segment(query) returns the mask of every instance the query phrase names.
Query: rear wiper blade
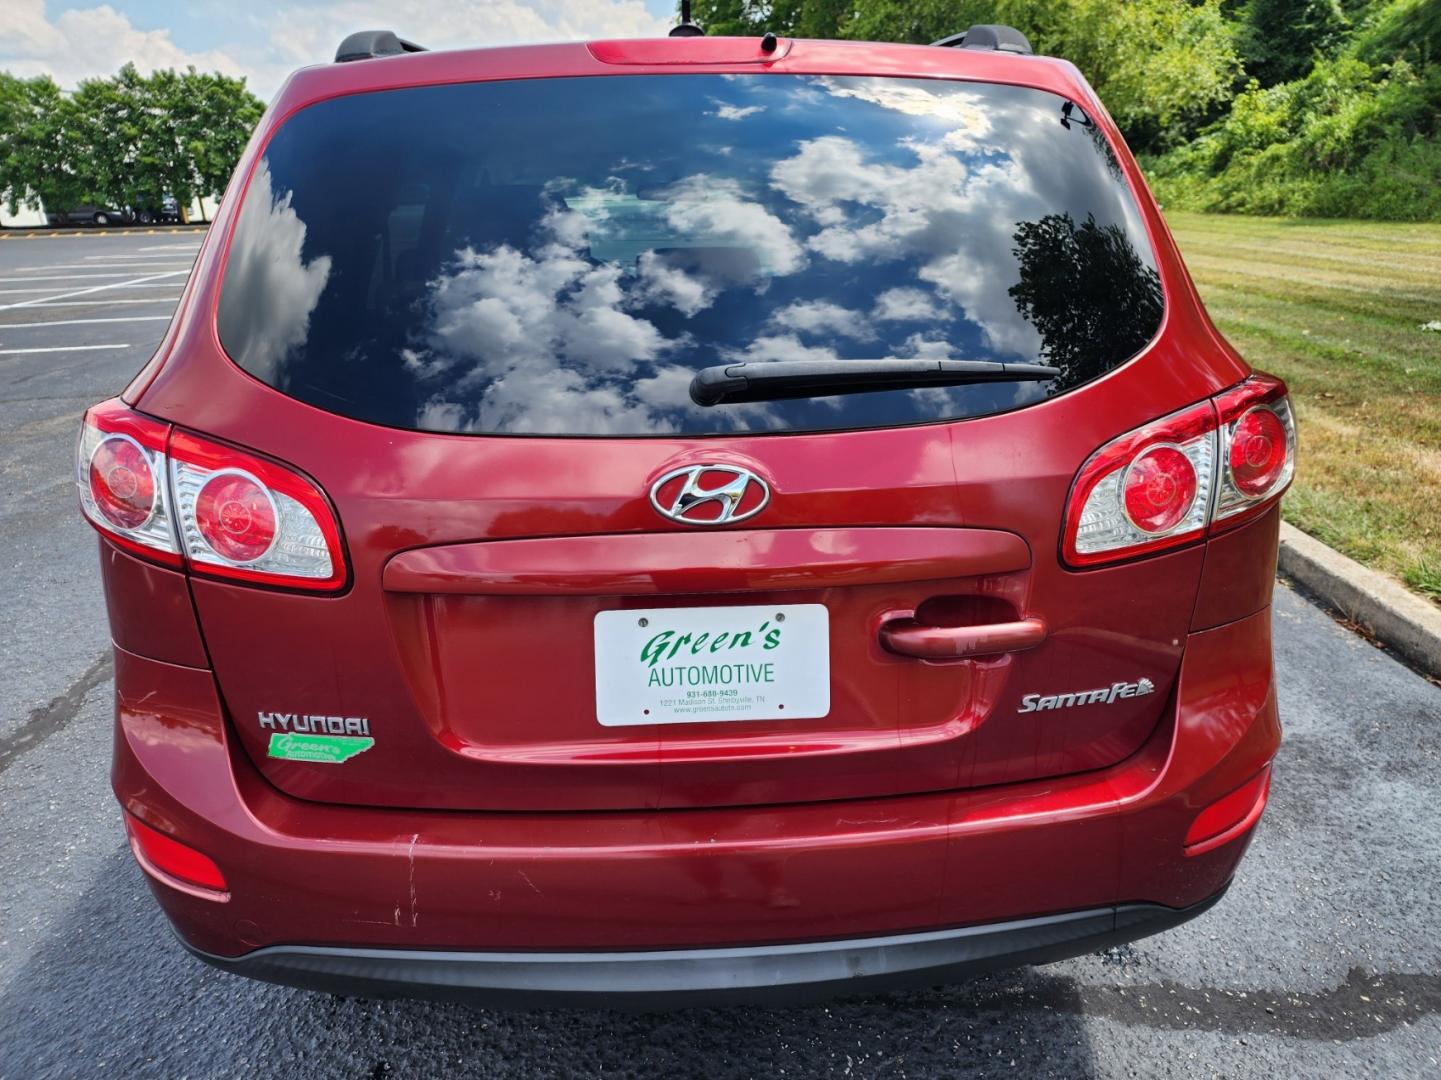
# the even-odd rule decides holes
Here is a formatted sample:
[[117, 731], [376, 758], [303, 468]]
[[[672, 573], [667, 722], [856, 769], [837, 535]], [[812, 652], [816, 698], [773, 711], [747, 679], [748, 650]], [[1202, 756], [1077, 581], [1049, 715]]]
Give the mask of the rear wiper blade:
[[690, 385], [690, 396], [698, 405], [709, 406], [730, 403], [814, 397], [873, 391], [1000, 382], [1053, 380], [1063, 374], [1058, 368], [1035, 364], [966, 360], [881, 358], [814, 361], [809, 360], [750, 362], [709, 366], [698, 371]]

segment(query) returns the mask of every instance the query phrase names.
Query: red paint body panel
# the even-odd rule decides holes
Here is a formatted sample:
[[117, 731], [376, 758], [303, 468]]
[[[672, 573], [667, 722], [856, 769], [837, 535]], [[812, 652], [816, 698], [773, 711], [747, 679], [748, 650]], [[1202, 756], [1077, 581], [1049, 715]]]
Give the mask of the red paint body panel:
[[1269, 603], [1275, 578], [1281, 517], [1279, 506], [1274, 506], [1261, 517], [1246, 527], [1225, 532], [1208, 542], [1196, 610], [1192, 620], [1192, 630], [1202, 630], [1246, 617]]
[[114, 786], [127, 812], [215, 858], [232, 890], [224, 905], [156, 885], [155, 893], [185, 939], [198, 948], [230, 956], [274, 942], [485, 949], [628, 948], [806, 940], [968, 924], [1127, 900], [1184, 906], [1214, 894], [1229, 878], [1246, 844], [1239, 840], [1200, 856], [1185, 858], [1180, 844], [1198, 810], [1256, 774], [1274, 755], [1280, 736], [1265, 653], [1237, 678], [1236, 651], [1268, 643], [1269, 610], [1241, 623], [1190, 637], [1175, 701], [1142, 750], [1115, 767], [1063, 780], [903, 798], [733, 810], [518, 815], [421, 811], [363, 812], [296, 801], [268, 785], [234, 744], [208, 672], [162, 665], [117, 651], [118, 718]]
[[401, 552], [384, 565], [383, 587], [390, 592], [480, 595], [615, 595], [688, 592], [726, 592], [764, 589], [836, 587], [858, 580], [873, 584], [895, 584], [953, 577], [970, 577], [1025, 570], [1031, 561], [1028, 545], [1015, 534], [982, 530], [873, 528], [816, 530], [802, 529], [570, 537], [466, 544]]
[[793, 46], [792, 40], [778, 38], [771, 50], [767, 51], [761, 47], [761, 39], [752, 37], [695, 37], [678, 49], [670, 39], [638, 39], [596, 42], [586, 46], [591, 55], [600, 62], [615, 65], [642, 66], [761, 64], [772, 64], [785, 58]]
[[[114, 790], [128, 814], [215, 860], [231, 892], [225, 902], [155, 882], [155, 894], [188, 944], [225, 957], [273, 943], [460, 949], [611, 949], [771, 943], [949, 927], [1127, 902], [1190, 906], [1225, 887], [1250, 832], [1187, 858], [1182, 843], [1197, 814], [1265, 769], [1280, 744], [1268, 636], [1279, 511], [1153, 556], [1072, 571], [1059, 558], [1063, 509], [1080, 465], [1116, 436], [1218, 394], [1251, 372], [1208, 321], [1157, 207], [1108, 114], [1069, 62], [971, 50], [788, 40], [763, 57], [757, 39], [674, 39], [423, 54], [300, 70], [271, 104], [242, 160], [160, 352], [124, 393], [133, 408], [188, 430], [272, 457], [314, 479], [336, 510], [351, 574], [337, 595], [310, 595], [162, 570], [101, 544], [117, 659]], [[1115, 149], [1153, 247], [1167, 306], [1159, 333], [1138, 356], [1093, 382], [1017, 411], [958, 422], [812, 434], [587, 439], [448, 435], [382, 428], [306, 406], [245, 374], [220, 349], [215, 316], [222, 270], [245, 189], [270, 136], [296, 110], [339, 95], [444, 83], [565, 76], [619, 77], [682, 72], [877, 75], [993, 81], [1044, 89], [1080, 102]], [[742, 604], [825, 604], [831, 624], [831, 714], [818, 720], [605, 728], [596, 723], [592, 622], [601, 611]], [[760, 475], [773, 493], [765, 512], [741, 525], [699, 530], [658, 516], [646, 493], [665, 472], [717, 459]], [[257, 713], [276, 711], [367, 717], [377, 747], [338, 766], [270, 758]], [[1027, 711], [1024, 699], [1144, 682], [1152, 692], [1084, 710]], [[957, 659], [938, 642], [1007, 650]]]
[[206, 666], [208, 660], [191, 600], [188, 581], [183, 573], [140, 560], [103, 538], [98, 543], [112, 639], [118, 647], [147, 658], [185, 666]]

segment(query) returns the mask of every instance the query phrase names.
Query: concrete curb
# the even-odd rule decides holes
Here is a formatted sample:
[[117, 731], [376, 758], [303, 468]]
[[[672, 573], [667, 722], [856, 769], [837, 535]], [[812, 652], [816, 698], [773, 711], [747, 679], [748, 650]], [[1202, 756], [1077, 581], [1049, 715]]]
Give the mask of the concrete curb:
[[1426, 674], [1441, 679], [1441, 608], [1415, 595], [1381, 573], [1366, 568], [1283, 521], [1281, 526], [1278, 568], [1282, 574], [1296, 581], [1316, 597], [1356, 624]]

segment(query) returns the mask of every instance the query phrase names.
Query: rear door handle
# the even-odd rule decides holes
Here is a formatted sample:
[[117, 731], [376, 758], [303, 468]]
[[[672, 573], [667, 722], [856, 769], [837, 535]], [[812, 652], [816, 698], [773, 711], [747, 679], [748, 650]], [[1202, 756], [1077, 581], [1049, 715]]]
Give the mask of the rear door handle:
[[1032, 618], [1011, 622], [958, 627], [933, 626], [920, 623], [907, 613], [898, 617], [892, 617], [880, 624], [879, 635], [881, 644], [888, 651], [899, 655], [931, 660], [950, 660], [998, 655], [1030, 649], [1040, 645], [1048, 635], [1044, 620]]

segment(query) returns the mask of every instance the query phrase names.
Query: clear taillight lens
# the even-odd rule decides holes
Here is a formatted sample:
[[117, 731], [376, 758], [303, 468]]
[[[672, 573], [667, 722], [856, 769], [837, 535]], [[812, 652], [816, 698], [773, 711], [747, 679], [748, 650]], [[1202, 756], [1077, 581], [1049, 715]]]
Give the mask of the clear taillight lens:
[[185, 553], [196, 570], [229, 578], [308, 588], [337, 588], [344, 584], [345, 570], [335, 518], [316, 484], [278, 463], [178, 430], [171, 439], [171, 479]]
[[116, 402], [107, 402], [86, 412], [77, 449], [77, 485], [83, 514], [94, 526], [122, 548], [173, 565], [181, 563], [165, 477], [165, 448], [169, 434], [169, 425], [135, 414]]
[[1068, 502], [1062, 542], [1063, 561], [1074, 567], [1092, 566], [1166, 550], [1199, 539], [1209, 531], [1236, 524], [1264, 511], [1284, 493], [1295, 472], [1296, 429], [1284, 382], [1259, 374], [1214, 398], [1153, 422], [1117, 438], [1094, 453], [1080, 469]]
[[186, 565], [196, 573], [251, 583], [330, 592], [345, 586], [346, 569], [337, 519], [319, 486], [285, 465], [136, 414], [118, 402], [108, 402], [87, 412], [80, 439], [77, 477], [84, 514], [100, 531], [130, 551], [171, 565]]

